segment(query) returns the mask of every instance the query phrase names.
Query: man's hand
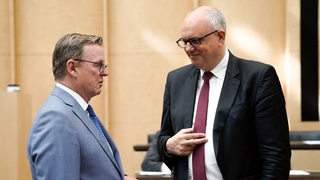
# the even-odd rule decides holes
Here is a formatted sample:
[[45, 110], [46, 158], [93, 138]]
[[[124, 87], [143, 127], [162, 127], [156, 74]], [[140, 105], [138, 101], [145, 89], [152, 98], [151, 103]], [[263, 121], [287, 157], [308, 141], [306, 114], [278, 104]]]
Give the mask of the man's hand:
[[193, 129], [191, 128], [187, 128], [189, 129], [183, 129], [181, 130], [176, 134], [172, 137], [167, 140], [166, 147], [167, 152], [169, 155], [188, 156], [198, 144], [202, 144], [207, 142], [209, 140], [206, 138], [204, 133], [193, 133]]

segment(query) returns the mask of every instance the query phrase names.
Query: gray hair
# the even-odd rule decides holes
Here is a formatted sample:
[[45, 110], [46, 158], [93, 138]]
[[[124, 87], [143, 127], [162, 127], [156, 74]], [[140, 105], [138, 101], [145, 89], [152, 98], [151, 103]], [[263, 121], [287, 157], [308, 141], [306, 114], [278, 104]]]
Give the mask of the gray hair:
[[224, 16], [222, 12], [217, 9], [213, 8], [209, 9], [208, 8], [205, 12], [207, 13], [208, 23], [208, 25], [214, 29], [218, 30], [221, 29], [223, 29], [226, 33], [226, 21]]
[[63, 78], [66, 74], [66, 62], [70, 59], [81, 59], [82, 57], [83, 48], [85, 45], [92, 44], [96, 44], [102, 46], [102, 37], [97, 36], [93, 35], [88, 35], [76, 33], [71, 33], [73, 34], [69, 34], [65, 35], [59, 39], [55, 46], [55, 48], [52, 57], [52, 62], [53, 72], [55, 80], [59, 80]]

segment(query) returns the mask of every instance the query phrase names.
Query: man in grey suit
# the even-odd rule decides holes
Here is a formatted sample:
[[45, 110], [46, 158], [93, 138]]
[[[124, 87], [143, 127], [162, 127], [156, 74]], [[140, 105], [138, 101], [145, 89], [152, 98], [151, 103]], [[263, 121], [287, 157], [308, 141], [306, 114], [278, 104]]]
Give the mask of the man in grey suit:
[[[235, 180], [246, 179], [250, 180], [271, 179], [288, 179], [289, 174], [291, 153], [289, 139], [289, 131], [284, 98], [281, 86], [275, 70], [272, 66], [258, 62], [241, 59], [233, 55], [227, 48], [225, 43], [226, 35], [226, 22], [223, 14], [219, 10], [206, 6], [195, 9], [189, 13], [183, 21], [181, 37], [176, 43], [184, 49], [190, 60], [191, 64], [172, 71], [168, 74], [164, 93], [161, 131], [158, 140], [158, 148], [161, 158], [173, 172], [175, 179], [189, 179], [200, 180], [204, 179], [217, 180]], [[196, 128], [204, 126], [204, 131], [196, 131], [193, 126], [201, 119], [206, 119]], [[203, 74], [212, 74], [208, 78], [202, 79]], [[209, 103], [202, 103], [198, 110], [201, 95], [201, 103], [206, 99]], [[203, 156], [198, 156], [202, 145]], [[206, 92], [209, 96], [202, 96], [202, 92]], [[203, 166], [202, 170], [199, 166]]]
[[74, 33], [63, 36], [57, 43], [54, 50], [52, 61], [54, 77], [57, 83], [52, 92], [40, 110], [34, 122], [28, 138], [27, 150], [33, 179], [38, 180], [77, 180], [81, 179], [94, 180], [101, 180], [110, 179], [115, 180], [132, 179], [124, 174], [118, 150], [109, 134], [95, 115], [91, 108], [87, 110], [90, 105], [88, 104], [91, 98], [100, 94], [103, 83], [103, 77], [108, 75], [104, 59], [105, 57], [102, 45], [102, 38], [98, 36]]

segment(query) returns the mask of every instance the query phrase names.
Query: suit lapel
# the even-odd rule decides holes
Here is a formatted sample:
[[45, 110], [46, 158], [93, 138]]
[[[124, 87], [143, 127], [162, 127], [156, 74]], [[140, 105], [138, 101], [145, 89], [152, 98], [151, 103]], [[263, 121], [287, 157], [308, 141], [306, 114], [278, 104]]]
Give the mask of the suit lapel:
[[114, 160], [116, 160], [112, 162], [117, 166], [121, 173], [122, 171], [123, 173], [123, 169], [122, 168], [120, 156], [117, 148], [115, 144], [107, 130], [102, 126], [101, 129], [102, 127], [103, 132], [107, 139], [113, 152], [112, 154], [108, 154]]
[[235, 57], [230, 53], [230, 55], [227, 69], [226, 74], [221, 92], [217, 108], [214, 124], [213, 135], [214, 147], [216, 155], [217, 156], [218, 151], [218, 147], [220, 139], [220, 136], [223, 131], [225, 123], [227, 116], [236, 96], [240, 83], [240, 81], [236, 76], [239, 72], [236, 61]]
[[[113, 153], [110, 149], [107, 143], [100, 133], [97, 129], [92, 121], [83, 109], [79, 106], [74, 106], [73, 109], [74, 112], [79, 118], [82, 122], [88, 129], [98, 142], [102, 148], [109, 158], [117, 168], [121, 174], [122, 171], [121, 164], [119, 164], [116, 160]], [[109, 135], [103, 127], [102, 125], [101, 127], [106, 137], [111, 147], [111, 148], [116, 150], [115, 146]]]
[[[56, 96], [63, 100], [65, 104], [72, 107], [74, 113], [79, 119], [87, 128], [94, 137], [97, 140], [101, 147], [113, 163], [117, 168], [120, 174], [122, 174], [122, 169], [120, 159], [118, 158], [115, 159], [115, 157], [119, 156], [117, 150], [116, 152], [117, 156], [113, 156], [113, 153], [111, 152], [109, 147], [97, 129], [94, 124], [86, 113], [75, 99], [68, 93], [60, 88], [56, 86], [53, 91], [52, 95]], [[104, 133], [108, 139], [111, 147], [116, 150], [115, 146], [108, 133], [106, 133], [106, 131], [102, 126]]]
[[200, 70], [194, 67], [193, 68], [188, 75], [185, 82], [184, 83], [184, 88], [187, 89], [185, 96], [184, 101], [184, 123], [184, 128], [188, 128], [192, 127], [192, 123], [194, 110], [195, 98], [197, 89], [199, 74]]

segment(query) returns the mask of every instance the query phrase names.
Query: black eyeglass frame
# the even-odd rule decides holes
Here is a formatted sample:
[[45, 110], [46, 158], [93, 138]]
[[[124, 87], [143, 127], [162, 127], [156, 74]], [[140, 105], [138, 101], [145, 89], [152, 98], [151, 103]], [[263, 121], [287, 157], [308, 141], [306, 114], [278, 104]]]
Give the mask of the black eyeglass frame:
[[[188, 42], [191, 46], [196, 47], [201, 45], [201, 41], [205, 38], [219, 31], [220, 30], [216, 30], [214, 31], [209, 33], [203, 36], [199, 37], [192, 38], [188, 39], [179, 38], [176, 42], [179, 47], [181, 48], [185, 48], [187, 45]], [[183, 44], [180, 43], [182, 42]]]
[[101, 73], [109, 66], [103, 63], [96, 62], [80, 59], [73, 59], [73, 60], [81, 62], [85, 62], [94, 64], [98, 66], [99, 66], [99, 72]]

